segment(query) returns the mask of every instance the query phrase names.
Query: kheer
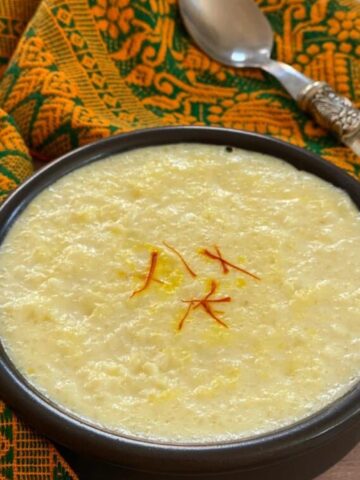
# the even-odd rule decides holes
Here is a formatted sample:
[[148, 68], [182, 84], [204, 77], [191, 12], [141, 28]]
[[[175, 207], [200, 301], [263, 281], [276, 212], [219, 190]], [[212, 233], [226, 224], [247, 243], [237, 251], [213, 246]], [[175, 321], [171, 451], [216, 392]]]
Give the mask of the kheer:
[[25, 377], [49, 399], [90, 422], [122, 434], [175, 442], [203, 442], [243, 438], [286, 426], [321, 409], [349, 390], [360, 377], [360, 214], [346, 194], [309, 173], [298, 171], [284, 161], [260, 154], [217, 146], [183, 144], [140, 149], [98, 161], [70, 173], [37, 196], [17, 219], [0, 248], [0, 334], [8, 354]]

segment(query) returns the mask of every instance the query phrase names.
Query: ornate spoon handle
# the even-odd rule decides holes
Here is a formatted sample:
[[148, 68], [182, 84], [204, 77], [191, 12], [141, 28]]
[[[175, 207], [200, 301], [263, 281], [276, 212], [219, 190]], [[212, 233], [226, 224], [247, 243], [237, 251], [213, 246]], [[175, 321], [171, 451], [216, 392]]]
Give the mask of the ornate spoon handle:
[[350, 100], [337, 94], [326, 82], [319, 81], [315, 81], [299, 72], [289, 65], [270, 59], [259, 66], [273, 75], [274, 75], [297, 102], [300, 107], [314, 117], [319, 124], [334, 133], [339, 139], [353, 150], [358, 155], [360, 155], [360, 110], [356, 109]]
[[297, 99], [299, 106], [305, 111], [311, 114], [320, 125], [333, 132], [341, 141], [347, 145], [358, 155], [360, 155], [360, 111], [354, 107], [350, 100], [337, 94], [326, 82], [316, 81], [307, 86], [300, 94]]

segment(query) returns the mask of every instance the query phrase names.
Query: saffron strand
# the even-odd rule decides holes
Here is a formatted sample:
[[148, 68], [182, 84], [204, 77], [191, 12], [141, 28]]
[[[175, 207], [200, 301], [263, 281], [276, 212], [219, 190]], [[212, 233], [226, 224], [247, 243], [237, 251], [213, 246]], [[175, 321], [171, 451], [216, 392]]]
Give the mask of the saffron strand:
[[[228, 273], [229, 270], [227, 268], [228, 267], [232, 268], [241, 272], [259, 281], [261, 280], [258, 276], [252, 273], [247, 270], [236, 265], [223, 258], [218, 247], [214, 246], [215, 250], [220, 253], [217, 255], [211, 252], [207, 249], [202, 249], [202, 254], [210, 258], [218, 261], [221, 263], [223, 270], [224, 273]], [[225, 271], [225, 267], [226, 265], [226, 270]]]
[[212, 311], [207, 302], [201, 302], [201, 305], [205, 311], [207, 313], [218, 323], [223, 326], [223, 327], [228, 328], [228, 325], [221, 320], [221, 319], [217, 317], [213, 311]]
[[158, 251], [153, 251], [152, 253], [151, 251], [151, 256], [149, 270], [147, 275], [143, 286], [137, 290], [135, 290], [132, 294], [130, 298], [142, 292], [147, 289], [153, 279], [155, 270], [156, 268], [158, 257]]
[[223, 269], [224, 274], [227, 274], [229, 271], [228, 266], [227, 268], [226, 262], [223, 258], [219, 248], [220, 247], [216, 246], [214, 247], [217, 253]]
[[216, 299], [208, 299], [207, 302], [210, 303], [219, 303], [230, 302], [232, 300], [231, 297], [227, 296], [228, 297], [224, 297]]
[[193, 305], [194, 304], [190, 303], [184, 315], [180, 321], [178, 327], [179, 332], [181, 330], [186, 319], [190, 313], [191, 309], [192, 309]]
[[198, 276], [197, 275], [191, 268], [179, 251], [177, 251], [174, 247], [167, 243], [168, 242], [163, 241], [163, 244], [177, 256], [183, 264], [186, 269], [190, 275], [194, 278]]
[[228, 325], [220, 319], [217, 315], [217, 313], [223, 313], [221, 312], [214, 312], [211, 307], [210, 303], [226, 303], [231, 301], [231, 297], [228, 296], [224, 297], [211, 299], [210, 297], [216, 292], [218, 286], [217, 282], [212, 279], [210, 291], [201, 299], [181, 300], [185, 303], [189, 304], [187, 309], [179, 324], [178, 329], [181, 330], [185, 322], [191, 311], [201, 307], [207, 314], [219, 324], [224, 327], [228, 329]]

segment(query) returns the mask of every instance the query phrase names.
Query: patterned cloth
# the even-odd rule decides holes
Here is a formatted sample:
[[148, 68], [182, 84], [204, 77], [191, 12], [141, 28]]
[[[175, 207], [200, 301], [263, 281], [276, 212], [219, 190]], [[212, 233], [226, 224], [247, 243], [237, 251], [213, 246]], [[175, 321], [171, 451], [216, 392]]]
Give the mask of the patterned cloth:
[[[79, 146], [113, 134], [137, 128], [171, 124], [217, 125], [248, 130], [275, 136], [320, 154], [356, 176], [360, 176], [360, 161], [350, 150], [341, 145], [304, 115], [275, 79], [257, 70], [227, 68], [210, 59], [195, 47], [185, 32], [180, 20], [176, 0], [0, 0], [0, 132], [0, 201], [33, 171], [33, 161], [45, 162]], [[317, 80], [325, 80], [341, 93], [360, 102], [360, 3], [356, 0], [257, 0], [272, 24], [275, 34], [274, 56]], [[25, 426], [9, 408], [0, 402], [0, 479], [31, 479], [36, 480], [77, 478], [52, 445]]]

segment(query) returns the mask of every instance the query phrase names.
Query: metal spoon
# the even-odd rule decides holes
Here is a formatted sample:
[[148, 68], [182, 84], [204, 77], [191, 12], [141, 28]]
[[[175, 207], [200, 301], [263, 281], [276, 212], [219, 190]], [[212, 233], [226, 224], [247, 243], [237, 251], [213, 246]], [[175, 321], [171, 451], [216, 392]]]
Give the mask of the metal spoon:
[[204, 52], [219, 62], [229, 66], [261, 68], [276, 77], [302, 109], [313, 115], [317, 122], [337, 135], [340, 140], [351, 148], [356, 154], [360, 155], [360, 111], [353, 106], [350, 100], [339, 95], [325, 82], [315, 81], [307, 77], [288, 65], [270, 58], [273, 45], [273, 33], [270, 24], [253, 0], [179, 0], [181, 14], [186, 27], [192, 37]]

